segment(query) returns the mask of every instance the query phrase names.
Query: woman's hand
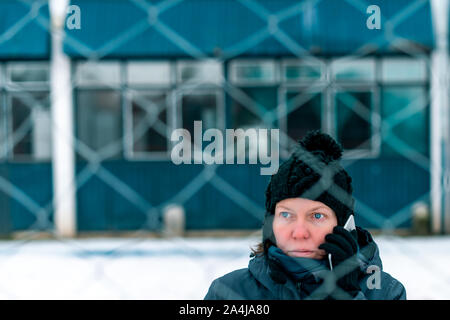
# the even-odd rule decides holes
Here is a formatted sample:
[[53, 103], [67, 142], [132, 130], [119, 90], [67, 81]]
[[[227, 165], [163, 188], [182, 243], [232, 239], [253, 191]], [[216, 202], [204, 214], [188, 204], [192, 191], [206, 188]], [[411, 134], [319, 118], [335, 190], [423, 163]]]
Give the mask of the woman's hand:
[[[337, 285], [348, 293], [353, 297], [361, 290], [359, 284], [358, 278], [360, 273], [359, 262], [357, 258], [358, 248], [358, 244], [356, 238], [356, 231], [353, 232], [355, 236], [344, 228], [340, 226], [335, 226], [332, 233], [325, 236], [325, 242], [319, 246], [319, 249], [323, 249], [327, 254], [331, 254], [331, 258], [333, 266], [333, 272], [335, 272], [337, 279]], [[337, 291], [333, 296], [336, 297], [340, 297]]]

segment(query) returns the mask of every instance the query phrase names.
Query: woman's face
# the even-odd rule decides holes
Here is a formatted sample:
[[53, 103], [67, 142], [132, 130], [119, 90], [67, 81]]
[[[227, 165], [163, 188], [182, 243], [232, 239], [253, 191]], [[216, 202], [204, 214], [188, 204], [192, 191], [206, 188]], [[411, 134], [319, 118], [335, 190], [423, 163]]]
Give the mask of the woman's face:
[[326, 254], [325, 250], [318, 249], [319, 245], [325, 242], [325, 236], [330, 233], [337, 224], [337, 219], [333, 210], [329, 207], [321, 202], [300, 198], [291, 198], [280, 201], [276, 204], [274, 221], [273, 222], [273, 230], [278, 247], [286, 254], [293, 257], [306, 257], [316, 259], [322, 259]]

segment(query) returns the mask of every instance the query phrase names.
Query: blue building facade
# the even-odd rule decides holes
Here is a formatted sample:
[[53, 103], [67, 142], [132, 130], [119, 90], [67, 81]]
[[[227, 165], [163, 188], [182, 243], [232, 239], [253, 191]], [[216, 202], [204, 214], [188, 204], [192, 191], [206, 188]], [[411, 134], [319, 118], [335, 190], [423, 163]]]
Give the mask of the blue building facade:
[[[245, 1], [216, 0], [148, 1], [72, 0], [65, 32], [64, 51], [72, 60], [73, 102], [76, 140], [77, 218], [78, 231], [159, 230], [162, 210], [166, 204], [177, 203], [185, 208], [187, 230], [234, 229], [259, 229], [264, 213], [264, 193], [269, 177], [260, 175], [260, 165], [243, 164], [210, 166], [201, 164], [176, 166], [170, 159], [171, 143], [170, 134], [175, 128], [185, 128], [192, 132], [194, 120], [202, 120], [205, 128], [280, 128], [280, 161], [287, 158], [296, 141], [310, 129], [320, 129], [336, 137], [345, 149], [343, 164], [353, 178], [356, 202], [357, 223], [368, 228], [411, 228], [411, 208], [416, 202], [430, 202], [430, 57], [435, 44], [429, 1], [336, 1], [332, 0], [312, 1], [277, 0]], [[12, 42], [6, 33], [18, 20], [10, 13], [0, 29], [2, 69], [2, 112], [4, 147], [0, 159], [1, 185], [6, 190], [8, 181], [17, 188], [17, 195], [11, 198], [0, 192], [0, 206], [10, 215], [3, 217], [13, 231], [40, 227], [42, 219], [52, 221], [52, 182], [49, 146], [36, 137], [45, 137], [50, 105], [48, 98], [49, 53], [48, 6], [7, 1], [18, 16], [27, 16], [17, 8], [35, 8], [29, 27]], [[374, 4], [380, 9], [381, 29], [370, 29], [367, 21], [373, 13], [366, 8]], [[33, 201], [21, 201], [20, 191]], [[79, 28], [71, 24], [76, 17], [80, 19]], [[14, 85], [18, 82], [22, 87], [16, 93]]]

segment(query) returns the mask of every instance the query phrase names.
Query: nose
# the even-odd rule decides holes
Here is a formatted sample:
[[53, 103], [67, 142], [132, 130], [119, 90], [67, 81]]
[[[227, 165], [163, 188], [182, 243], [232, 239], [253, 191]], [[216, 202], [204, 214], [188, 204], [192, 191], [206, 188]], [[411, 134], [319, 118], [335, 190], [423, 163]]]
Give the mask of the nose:
[[293, 238], [298, 239], [305, 239], [309, 238], [310, 234], [310, 233], [307, 227], [304, 223], [297, 223], [293, 231], [292, 236]]

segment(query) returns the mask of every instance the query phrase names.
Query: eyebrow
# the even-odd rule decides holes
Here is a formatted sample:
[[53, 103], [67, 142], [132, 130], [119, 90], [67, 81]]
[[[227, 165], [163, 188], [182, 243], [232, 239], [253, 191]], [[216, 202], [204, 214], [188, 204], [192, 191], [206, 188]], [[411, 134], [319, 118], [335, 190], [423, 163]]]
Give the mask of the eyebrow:
[[296, 211], [292, 209], [284, 206], [278, 206], [278, 208], [282, 208], [292, 211]]
[[328, 209], [324, 206], [320, 206], [313, 208], [307, 211], [312, 211], [320, 209]]
[[[328, 209], [324, 206], [319, 206], [308, 210], [308, 212], [320, 209]], [[292, 209], [281, 205], [277, 207], [279, 208], [283, 208], [294, 212], [295, 210]]]

